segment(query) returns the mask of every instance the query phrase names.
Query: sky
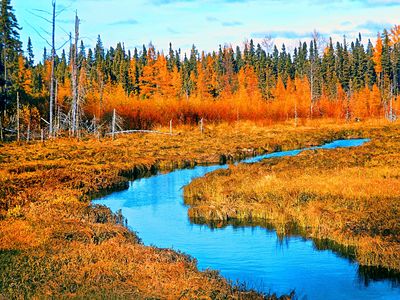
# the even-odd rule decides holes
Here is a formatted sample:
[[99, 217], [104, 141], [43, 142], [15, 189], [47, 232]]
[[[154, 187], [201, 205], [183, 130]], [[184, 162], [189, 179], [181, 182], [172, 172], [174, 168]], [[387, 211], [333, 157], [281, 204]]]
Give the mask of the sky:
[[[68, 39], [68, 33], [74, 31], [74, 16], [76, 10], [80, 19], [80, 35], [86, 47], [93, 47], [99, 34], [105, 47], [115, 46], [119, 42], [123, 42], [126, 49], [141, 48], [143, 44], [147, 45], [151, 42], [159, 50], [163, 50], [166, 54], [170, 41], [174, 49], [181, 48], [183, 52], [189, 50], [195, 43], [197, 50], [209, 52], [218, 49], [219, 45], [242, 46], [246, 40], [254, 39], [257, 44], [266, 36], [271, 36], [279, 49], [284, 42], [290, 51], [301, 41], [309, 41], [315, 29], [324, 37], [342, 41], [345, 34], [349, 41], [361, 33], [365, 44], [369, 38], [374, 41], [378, 32], [385, 28], [389, 29], [395, 24], [400, 24], [400, 0], [283, 0], [56, 0], [57, 8], [56, 47], [61, 48]], [[51, 24], [44, 19], [51, 19], [51, 0], [12, 0], [11, 3], [14, 8], [19, 24], [22, 28], [20, 35], [25, 47], [29, 36], [31, 37], [36, 58], [42, 59], [44, 47], [51, 48], [47, 44], [50, 40]]]

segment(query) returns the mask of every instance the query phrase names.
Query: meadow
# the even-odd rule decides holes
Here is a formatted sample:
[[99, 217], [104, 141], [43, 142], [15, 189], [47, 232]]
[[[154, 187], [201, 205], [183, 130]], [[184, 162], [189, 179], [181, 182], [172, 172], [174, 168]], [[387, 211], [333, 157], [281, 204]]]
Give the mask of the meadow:
[[218, 170], [194, 181], [185, 188], [185, 203], [190, 206], [189, 215], [194, 222], [205, 223], [220, 227], [230, 224], [273, 226], [281, 237], [295, 233], [316, 240], [316, 244], [331, 244], [344, 253], [351, 253], [362, 266], [384, 267], [398, 272], [400, 268], [400, 166], [399, 143], [400, 127], [396, 125], [364, 127], [359, 129], [358, 135], [372, 140], [361, 147], [330, 150], [308, 150], [295, 157], [272, 158], [259, 163], [232, 165], [226, 170]]
[[[202, 297], [216, 299], [265, 297], [231, 285], [214, 271], [199, 272], [195, 260], [174, 251], [145, 246], [140, 243], [140, 237], [126, 228], [125, 220], [120, 213], [112, 214], [108, 208], [93, 205], [89, 202], [95, 195], [125, 188], [129, 180], [159, 172], [203, 164], [214, 164], [230, 162], [258, 154], [321, 144], [339, 138], [359, 137], [364, 134], [360, 127], [369, 125], [339, 125], [327, 122], [312, 121], [299, 127], [288, 124], [267, 127], [251, 123], [208, 125], [202, 134], [197, 127], [184, 127], [174, 130], [173, 135], [139, 134], [120, 136], [115, 140], [107, 139], [61, 139], [39, 142], [2, 144], [0, 150], [0, 207], [1, 211], [0, 230], [1, 267], [0, 286], [1, 295], [6, 298], [59, 297], [99, 297], [103, 295], [115, 298], [137, 297], [174, 298], [190, 299]], [[159, 129], [168, 132], [166, 128]]]

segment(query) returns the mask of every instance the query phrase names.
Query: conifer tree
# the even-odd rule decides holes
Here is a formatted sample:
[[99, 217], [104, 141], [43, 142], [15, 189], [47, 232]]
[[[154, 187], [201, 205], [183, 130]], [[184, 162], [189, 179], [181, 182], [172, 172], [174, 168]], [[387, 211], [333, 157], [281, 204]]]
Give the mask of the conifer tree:
[[30, 36], [28, 39], [27, 46], [27, 55], [28, 53], [27, 60], [27, 65], [31, 68], [33, 67], [34, 63], [34, 57], [33, 48]]
[[19, 30], [21, 29], [18, 24], [13, 8], [10, 3], [10, 0], [2, 0], [1, 5], [0, 28], [0, 70], [0, 87], [1, 91], [0, 102], [0, 109], [5, 110], [10, 101], [10, 97], [13, 90], [13, 84], [12, 80], [18, 68], [18, 57], [21, 53], [21, 48], [22, 44], [19, 38]]

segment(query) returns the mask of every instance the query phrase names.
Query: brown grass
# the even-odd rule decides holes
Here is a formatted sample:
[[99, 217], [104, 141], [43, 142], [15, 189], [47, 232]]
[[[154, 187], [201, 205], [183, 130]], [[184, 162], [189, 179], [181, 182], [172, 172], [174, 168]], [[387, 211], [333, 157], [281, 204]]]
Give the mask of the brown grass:
[[220, 170], [194, 181], [185, 189], [186, 203], [191, 206], [189, 213], [190, 217], [204, 222], [241, 220], [246, 222], [263, 220], [273, 224], [281, 235], [289, 233], [294, 224], [305, 236], [320, 239], [330, 239], [349, 248], [355, 247], [357, 260], [364, 266], [380, 266], [400, 271], [400, 155], [398, 151], [400, 147], [400, 125], [393, 125], [382, 127], [361, 129], [361, 135], [373, 139], [363, 147], [345, 149], [306, 151], [295, 157], [271, 159], [251, 165], [230, 166], [229, 170]]
[[123, 216], [113, 215], [107, 208], [90, 205], [91, 195], [125, 187], [128, 180], [162, 170], [167, 171], [172, 169], [200, 164], [230, 161], [268, 151], [290, 149], [319, 144], [332, 139], [361, 136], [361, 125], [346, 125], [320, 124], [313, 122], [297, 128], [287, 125], [266, 127], [245, 123], [207, 127], [205, 134], [200, 134], [197, 128], [180, 128], [175, 135], [138, 135], [124, 136], [115, 140], [94, 140], [80, 141], [64, 139], [42, 143], [0, 145], [0, 262], [2, 271], [0, 275], [0, 297], [13, 298], [73, 297], [142, 298], [191, 299], [195, 298], [214, 299], [263, 297], [251, 292], [245, 292], [233, 287], [213, 272], [199, 272], [194, 261], [183, 255], [167, 249], [163, 250], [141, 245], [135, 235], [123, 226]]

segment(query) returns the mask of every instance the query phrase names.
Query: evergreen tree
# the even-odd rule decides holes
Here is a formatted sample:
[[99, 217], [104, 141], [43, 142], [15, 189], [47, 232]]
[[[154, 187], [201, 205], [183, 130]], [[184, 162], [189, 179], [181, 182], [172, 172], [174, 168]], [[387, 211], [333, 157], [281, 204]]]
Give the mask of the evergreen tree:
[[253, 66], [255, 66], [256, 62], [255, 48], [253, 39], [250, 40], [249, 49], [249, 63]]
[[275, 44], [272, 56], [272, 73], [274, 77], [274, 81], [276, 81], [278, 77], [279, 71], [278, 73], [279, 63], [279, 52]]
[[44, 47], [43, 52], [43, 64], [44, 66], [48, 58], [47, 51], [46, 47]]
[[92, 67], [94, 63], [94, 61], [93, 52], [91, 48], [89, 48], [88, 51], [86, 59], [87, 63], [90, 68], [92, 68]]
[[321, 65], [322, 72], [322, 76], [324, 83], [325, 88], [325, 92], [329, 98], [333, 99], [336, 97], [337, 93], [337, 78], [335, 64], [336, 63], [334, 49], [332, 39], [330, 39], [330, 41], [329, 45], [325, 50], [322, 62], [322, 67]]
[[381, 57], [382, 64], [382, 68], [383, 76], [390, 80], [392, 79], [392, 70], [391, 63], [390, 59], [391, 53], [390, 41], [388, 31], [385, 29], [383, 33], [383, 40], [382, 59]]
[[373, 60], [373, 52], [374, 50], [372, 42], [369, 39], [366, 54], [367, 63], [366, 66], [367, 70], [366, 71], [366, 77], [365, 81], [369, 88], [372, 89], [373, 85], [375, 84], [377, 79], [376, 76], [375, 68]]
[[32, 42], [31, 43], [31, 39], [29, 36], [27, 46], [27, 65], [32, 68], [34, 65], [34, 58]]
[[103, 44], [100, 36], [99, 34], [97, 40], [96, 45], [94, 51], [94, 55], [96, 65], [97, 64], [102, 64], [104, 60], [105, 56], [105, 54]]
[[342, 69], [342, 74], [341, 83], [344, 90], [348, 93], [350, 93], [350, 82], [351, 78], [350, 59], [350, 54], [348, 50], [346, 38], [344, 36], [343, 53], [343, 63], [341, 67]]
[[2, 0], [1, 6], [0, 27], [0, 54], [0, 87], [1, 91], [0, 100], [0, 109], [4, 110], [9, 102], [9, 92], [12, 92], [13, 84], [12, 80], [15, 74], [18, 70], [18, 57], [21, 53], [21, 49], [22, 43], [20, 42], [18, 29], [20, 30], [14, 11], [10, 3], [10, 0]]
[[278, 67], [278, 74], [281, 78], [284, 84], [286, 85], [288, 79], [287, 60], [287, 56], [285, 44], [283, 44], [282, 47], [282, 49], [280, 53]]
[[172, 43], [170, 43], [169, 46], [169, 54], [167, 60], [167, 66], [169, 71], [172, 71], [176, 65], [175, 53], [172, 47]]
[[182, 84], [182, 88], [183, 92], [187, 99], [190, 96], [194, 88], [194, 82], [192, 81], [191, 74], [191, 65], [188, 58], [187, 59], [187, 55], [185, 53], [184, 58], [182, 65], [182, 79], [183, 83]]
[[243, 60], [241, 51], [239, 46], [236, 47], [236, 51], [235, 68], [235, 72], [238, 73], [243, 66], [244, 65], [244, 61]]
[[84, 61], [86, 60], [86, 50], [82, 39], [81, 42], [79, 49], [78, 56], [78, 66], [82, 66]]
[[196, 45], [192, 45], [191, 51], [190, 53], [190, 57], [188, 63], [188, 67], [190, 70], [190, 72], [195, 72], [193, 73], [197, 74], [197, 64], [198, 52], [195, 46]]
[[55, 70], [56, 75], [56, 79], [60, 84], [64, 84], [65, 82], [66, 77], [68, 77], [68, 66], [66, 58], [65, 50], [62, 51], [61, 59], [59, 59], [59, 61], [56, 65], [56, 72]]

